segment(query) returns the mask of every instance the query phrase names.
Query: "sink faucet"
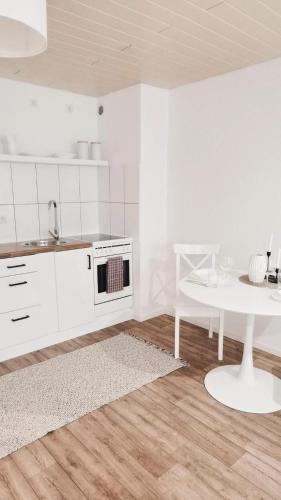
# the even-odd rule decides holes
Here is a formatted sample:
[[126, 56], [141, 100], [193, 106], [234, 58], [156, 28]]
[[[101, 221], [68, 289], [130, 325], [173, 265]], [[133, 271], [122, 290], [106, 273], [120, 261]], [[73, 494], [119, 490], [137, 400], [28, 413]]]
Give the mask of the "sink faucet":
[[[51, 200], [48, 202], [49, 220], [49, 234], [54, 238], [58, 240], [59, 238], [58, 216], [57, 211], [57, 204], [55, 200]], [[51, 226], [50, 221], [50, 215], [52, 207], [54, 208], [54, 222], [53, 226]]]

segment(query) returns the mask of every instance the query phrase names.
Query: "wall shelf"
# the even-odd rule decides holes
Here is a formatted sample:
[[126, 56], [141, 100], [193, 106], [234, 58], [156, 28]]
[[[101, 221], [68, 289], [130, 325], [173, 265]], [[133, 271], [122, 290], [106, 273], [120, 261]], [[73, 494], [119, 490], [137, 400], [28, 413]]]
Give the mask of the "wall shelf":
[[104, 160], [97, 161], [91, 160], [72, 159], [68, 159], [56, 157], [34, 156], [16, 155], [0, 154], [0, 162], [5, 162], [14, 163], [12, 162], [21, 163], [48, 164], [65, 165], [69, 165], [92, 166], [108, 166], [108, 161]]

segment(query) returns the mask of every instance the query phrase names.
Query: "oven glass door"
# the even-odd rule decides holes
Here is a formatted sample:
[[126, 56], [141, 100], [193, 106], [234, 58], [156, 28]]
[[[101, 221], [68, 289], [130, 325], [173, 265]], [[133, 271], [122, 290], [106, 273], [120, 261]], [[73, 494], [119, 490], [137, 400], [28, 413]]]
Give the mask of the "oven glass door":
[[94, 258], [94, 276], [95, 298], [95, 304], [99, 304], [110, 301], [125, 297], [132, 295], [132, 256], [131, 252], [126, 254], [121, 254], [123, 261], [123, 289], [117, 292], [109, 293], [106, 292], [107, 272], [107, 260], [114, 255], [107, 257]]

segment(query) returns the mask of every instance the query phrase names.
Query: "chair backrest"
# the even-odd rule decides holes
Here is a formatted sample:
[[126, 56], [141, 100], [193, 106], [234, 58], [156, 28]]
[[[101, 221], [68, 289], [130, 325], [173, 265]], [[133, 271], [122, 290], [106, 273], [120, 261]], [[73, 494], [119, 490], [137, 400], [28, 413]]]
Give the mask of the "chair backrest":
[[[180, 279], [187, 278], [191, 272], [201, 268], [203, 264], [207, 263], [208, 260], [211, 260], [211, 267], [215, 268], [216, 259], [216, 255], [220, 253], [220, 244], [174, 244], [173, 248], [176, 255], [176, 292], [178, 296], [179, 290], [179, 283]], [[182, 259], [189, 267], [189, 274], [181, 277], [181, 263]], [[201, 260], [195, 264], [194, 264], [190, 258], [193, 256], [202, 256]]]

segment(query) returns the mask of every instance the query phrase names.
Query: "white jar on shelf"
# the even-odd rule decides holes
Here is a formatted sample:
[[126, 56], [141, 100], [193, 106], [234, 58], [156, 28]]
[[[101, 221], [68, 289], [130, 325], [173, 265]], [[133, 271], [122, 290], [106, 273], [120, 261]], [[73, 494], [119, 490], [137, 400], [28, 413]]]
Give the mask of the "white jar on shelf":
[[89, 145], [88, 141], [77, 141], [77, 154], [79, 159], [89, 160]]
[[99, 142], [91, 142], [90, 145], [90, 159], [96, 161], [102, 160], [101, 159], [102, 155], [101, 154], [101, 143]]
[[11, 135], [7, 135], [2, 138], [3, 150], [3, 151], [5, 154], [16, 155], [18, 151], [17, 150], [17, 146], [15, 136]]

